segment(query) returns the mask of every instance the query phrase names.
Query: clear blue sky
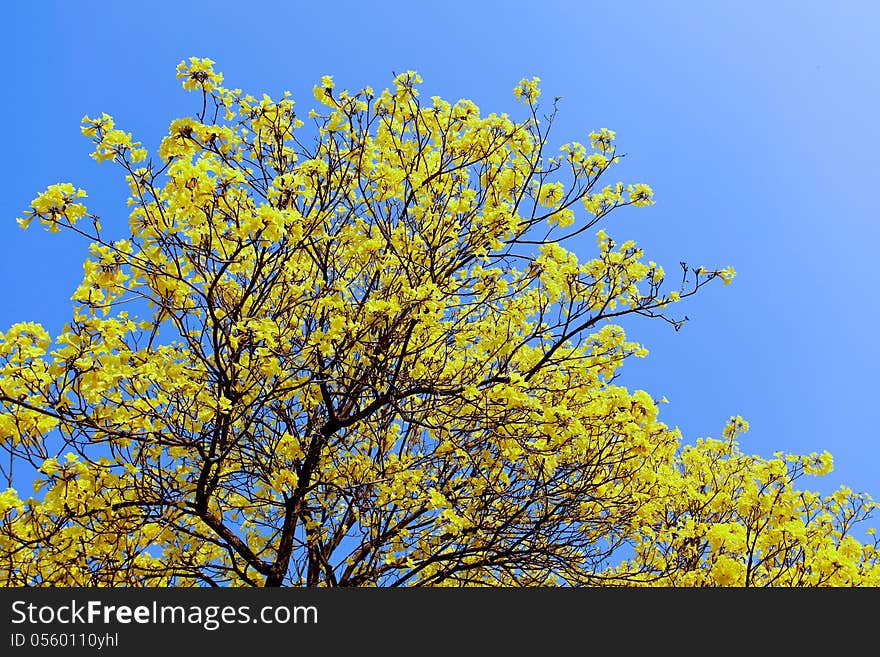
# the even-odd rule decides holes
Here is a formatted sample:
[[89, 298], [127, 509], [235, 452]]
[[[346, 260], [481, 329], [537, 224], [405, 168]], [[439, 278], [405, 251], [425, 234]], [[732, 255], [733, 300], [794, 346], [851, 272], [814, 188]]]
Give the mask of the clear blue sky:
[[[694, 265], [733, 265], [739, 274], [732, 286], [713, 286], [680, 307], [692, 320], [679, 332], [650, 320], [628, 325], [629, 335], [651, 349], [648, 359], [626, 365], [624, 383], [670, 399], [662, 411], [667, 423], [681, 427], [686, 439], [719, 434], [727, 416], [741, 413], [753, 425], [743, 447], [754, 453], [832, 451], [836, 466], [833, 475], [803, 482], [825, 492], [842, 483], [880, 498], [877, 311], [880, 178], [880, 76], [880, 2], [766, 2], [396, 2], [43, 2], [10, 2], [0, 30], [6, 68], [0, 117], [8, 145], [0, 167], [0, 267], [6, 295], [0, 307], [0, 331], [19, 320], [38, 320], [54, 333], [70, 315], [70, 296], [78, 282], [87, 245], [67, 236], [20, 230], [13, 220], [47, 184], [67, 180], [89, 191], [89, 207], [107, 224], [125, 221], [125, 187], [120, 171], [88, 159], [89, 144], [79, 133], [80, 117], [105, 111], [153, 150], [172, 119], [198, 109], [173, 76], [177, 62], [192, 55], [213, 58], [230, 86], [275, 96], [290, 88], [303, 110], [311, 106], [311, 86], [324, 74], [334, 75], [338, 86], [385, 88], [395, 71], [416, 69], [425, 77], [424, 94], [473, 99], [484, 112], [517, 111], [511, 89], [521, 77], [540, 75], [545, 97], [563, 96], [554, 143], [584, 139], [591, 129], [611, 127], [627, 157], [617, 172], [623, 180], [649, 182], [657, 192], [655, 207], [615, 214], [605, 226], [615, 240], [635, 239], [671, 273], [682, 259]], [[588, 258], [594, 247], [592, 237], [574, 248]]]

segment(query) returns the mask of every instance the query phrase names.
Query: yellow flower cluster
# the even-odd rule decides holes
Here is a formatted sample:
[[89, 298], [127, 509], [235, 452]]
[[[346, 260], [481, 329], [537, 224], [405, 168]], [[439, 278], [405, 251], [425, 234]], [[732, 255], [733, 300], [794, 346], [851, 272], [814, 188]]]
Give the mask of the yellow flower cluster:
[[530, 79], [522, 79], [514, 89], [514, 94], [516, 98], [521, 100], [524, 104], [533, 104], [537, 102], [541, 94], [539, 86], [540, 81], [540, 77], [533, 77]]
[[30, 210], [22, 217], [17, 219], [17, 223], [23, 228], [27, 229], [34, 218], [38, 218], [43, 226], [52, 233], [60, 232], [62, 226], [73, 226], [88, 213], [84, 204], [76, 202], [76, 199], [87, 197], [84, 190], [75, 188], [71, 183], [61, 183], [50, 186], [32, 201]]
[[100, 118], [94, 119], [87, 116], [83, 116], [81, 132], [85, 135], [92, 138], [95, 148], [91, 156], [100, 163], [109, 160], [117, 160], [121, 163], [128, 160], [133, 163], [141, 162], [147, 158], [147, 150], [141, 147], [141, 143], [132, 141], [132, 135], [116, 128], [113, 118], [105, 113]]
[[183, 79], [182, 87], [188, 91], [197, 90], [202, 90], [209, 93], [223, 83], [223, 75], [214, 71], [213, 67], [214, 61], [207, 58], [190, 57], [189, 62], [184, 61], [180, 62], [177, 67], [177, 79]]

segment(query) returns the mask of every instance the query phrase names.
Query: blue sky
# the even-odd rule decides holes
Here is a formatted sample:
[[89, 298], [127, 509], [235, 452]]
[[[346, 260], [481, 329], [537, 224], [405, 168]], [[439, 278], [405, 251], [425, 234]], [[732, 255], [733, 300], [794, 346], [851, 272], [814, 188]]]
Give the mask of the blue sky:
[[[275, 97], [288, 88], [305, 111], [312, 105], [311, 87], [323, 74], [333, 74], [338, 87], [387, 86], [394, 72], [415, 68], [425, 79], [423, 95], [473, 99], [484, 112], [517, 112], [511, 89], [521, 77], [541, 76], [545, 98], [563, 96], [553, 144], [583, 140], [592, 128], [613, 128], [627, 157], [613, 176], [652, 184], [657, 198], [653, 208], [614, 213], [604, 227], [616, 240], [634, 239], [671, 273], [682, 259], [693, 265], [734, 266], [739, 274], [732, 286], [712, 286], [680, 307], [692, 320], [677, 334], [667, 325], [646, 320], [627, 324], [628, 335], [651, 349], [647, 360], [626, 364], [622, 382], [670, 399], [661, 414], [688, 439], [719, 434], [727, 416], [741, 413], [752, 425], [743, 448], [754, 453], [832, 451], [836, 472], [803, 484], [826, 492], [843, 483], [880, 499], [877, 381], [880, 353], [873, 328], [880, 317], [875, 298], [880, 279], [876, 262], [880, 168], [880, 82], [875, 69], [880, 53], [880, 3], [851, 1], [834, 5], [816, 2], [470, 2], [217, 2], [17, 2], [10, 5], [0, 30], [7, 69], [1, 115], [8, 152], [0, 165], [0, 270], [6, 293], [0, 308], [0, 331], [19, 320], [39, 321], [56, 333], [70, 314], [69, 298], [78, 282], [87, 245], [69, 236], [19, 230], [14, 221], [37, 193], [53, 182], [69, 181], [89, 191], [89, 208], [107, 224], [125, 224], [125, 185], [119, 170], [89, 160], [89, 144], [78, 132], [82, 115], [106, 112], [153, 150], [172, 119], [198, 109], [173, 76], [177, 62], [192, 55], [214, 58], [228, 85]], [[587, 258], [595, 249], [592, 236], [572, 248]]]

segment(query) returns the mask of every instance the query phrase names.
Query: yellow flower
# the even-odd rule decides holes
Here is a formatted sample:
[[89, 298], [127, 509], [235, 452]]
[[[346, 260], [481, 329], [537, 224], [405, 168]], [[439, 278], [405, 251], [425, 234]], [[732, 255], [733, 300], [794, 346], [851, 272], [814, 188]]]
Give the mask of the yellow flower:
[[741, 586], [745, 584], [745, 564], [726, 555], [720, 555], [716, 559], [711, 569], [711, 575], [716, 583], [722, 586]]
[[533, 77], [530, 79], [522, 79], [514, 89], [514, 96], [526, 104], [532, 104], [537, 101], [541, 94], [539, 87], [540, 77]]
[[616, 133], [606, 128], [603, 128], [598, 131], [592, 131], [589, 135], [592, 148], [598, 148], [603, 153], [607, 153], [613, 149], [613, 142]]
[[190, 91], [200, 89], [209, 92], [222, 83], [223, 79], [222, 74], [215, 72], [213, 68], [214, 61], [207, 58], [190, 57], [188, 64], [184, 59], [177, 65], [177, 79], [183, 79], [183, 88]]
[[14, 509], [19, 511], [23, 510], [24, 506], [22, 502], [19, 498], [16, 489], [10, 487], [0, 493], [0, 518], [9, 511]]
[[653, 191], [651, 187], [644, 183], [640, 183], [628, 187], [630, 201], [634, 206], [641, 207], [653, 204]]

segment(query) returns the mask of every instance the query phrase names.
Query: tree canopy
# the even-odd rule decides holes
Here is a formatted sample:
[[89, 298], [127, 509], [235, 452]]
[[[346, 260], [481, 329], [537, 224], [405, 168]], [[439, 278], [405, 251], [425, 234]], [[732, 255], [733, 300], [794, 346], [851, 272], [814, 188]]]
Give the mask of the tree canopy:
[[[830, 472], [830, 454], [748, 456], [738, 442], [748, 423], [732, 417], [720, 437], [689, 443], [659, 419], [658, 399], [616, 383], [622, 362], [647, 353], [618, 323], [634, 314], [682, 325], [669, 309], [713, 281], [731, 282], [734, 269], [683, 266], [671, 279], [631, 241], [616, 242], [600, 226], [615, 209], [653, 204], [651, 187], [605, 180], [621, 157], [607, 128], [552, 150], [549, 140], [557, 103], [542, 107], [538, 78], [524, 79], [514, 88], [521, 116], [482, 113], [472, 101], [422, 100], [418, 73], [402, 72], [385, 91], [339, 91], [329, 75], [313, 88], [317, 108], [300, 117], [288, 93], [278, 101], [227, 88], [210, 59], [191, 58], [177, 67], [184, 88], [196, 94], [196, 114], [173, 120], [155, 159], [108, 115], [83, 119], [82, 131], [94, 144], [93, 158], [121, 166], [130, 189], [127, 227], [114, 216], [105, 230], [83, 203], [85, 192], [69, 182], [51, 185], [18, 221], [82, 235], [90, 249], [69, 322], [56, 337], [32, 321], [16, 324], [0, 335], [0, 438], [7, 489], [0, 493], [0, 583], [6, 586], [709, 585], [879, 585], [880, 553], [871, 533], [859, 534], [876, 504], [844, 487], [828, 497], [796, 488], [798, 478]], [[583, 258], [566, 246], [587, 231], [596, 234], [596, 252]], [[16, 482], [33, 483], [33, 495], [17, 491]]]

